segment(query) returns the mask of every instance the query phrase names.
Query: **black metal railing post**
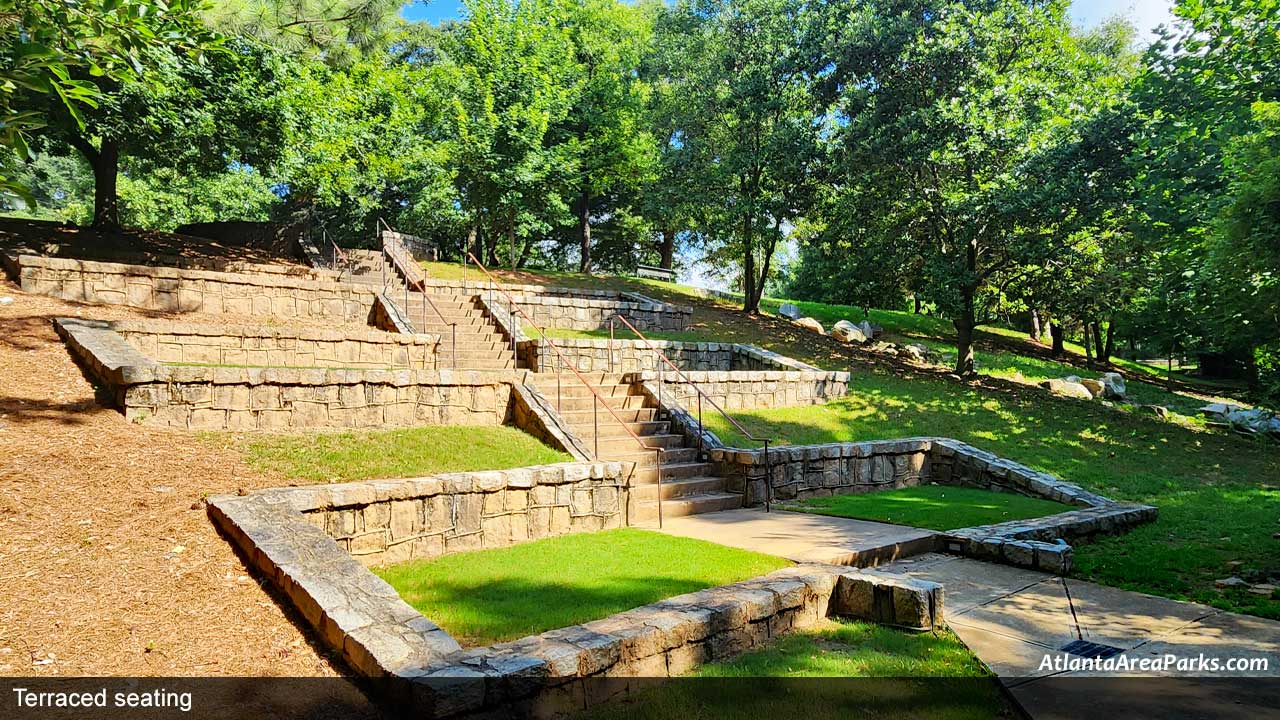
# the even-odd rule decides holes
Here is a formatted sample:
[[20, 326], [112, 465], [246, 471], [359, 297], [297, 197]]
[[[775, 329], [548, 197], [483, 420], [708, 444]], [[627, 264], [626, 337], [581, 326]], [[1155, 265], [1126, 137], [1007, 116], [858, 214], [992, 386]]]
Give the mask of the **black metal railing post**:
[[771, 467], [769, 447], [769, 439], [765, 438], [763, 442], [764, 446], [765, 476], [764, 480], [765, 486], [765, 498], [766, 512], [771, 512], [772, 492], [772, 484]]

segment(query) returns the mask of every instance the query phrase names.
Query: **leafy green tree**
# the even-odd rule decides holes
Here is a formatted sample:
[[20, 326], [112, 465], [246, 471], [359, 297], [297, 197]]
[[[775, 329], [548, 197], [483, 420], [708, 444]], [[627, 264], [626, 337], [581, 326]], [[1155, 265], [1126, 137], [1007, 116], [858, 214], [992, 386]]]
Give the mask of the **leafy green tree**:
[[1176, 21], [1147, 52], [1147, 70], [1133, 92], [1143, 119], [1133, 160], [1141, 181], [1138, 202], [1141, 232], [1154, 257], [1146, 293], [1138, 298], [1138, 320], [1149, 337], [1165, 350], [1186, 349], [1227, 356], [1247, 365], [1257, 349], [1280, 340], [1269, 290], [1275, 255], [1265, 251], [1268, 236], [1274, 244], [1275, 225], [1267, 221], [1265, 198], [1271, 119], [1270, 105], [1280, 100], [1280, 3], [1275, 0], [1183, 0], [1175, 5]]
[[581, 91], [573, 39], [566, 25], [566, 8], [549, 0], [467, 0], [467, 18], [447, 48], [451, 94], [444, 118], [449, 130], [449, 162], [459, 194], [459, 207], [469, 229], [470, 245], [490, 262], [498, 262], [500, 241], [506, 239], [511, 267], [525, 263], [535, 244], [553, 228], [567, 224], [571, 216], [568, 196], [569, 169], [576, 163], [573, 148], [564, 143], [548, 144], [549, 131], [566, 120]]
[[572, 157], [574, 169], [570, 184], [577, 196], [575, 202], [581, 272], [588, 273], [593, 269], [591, 223], [592, 214], [632, 216], [627, 206], [617, 207], [612, 203], [642, 185], [653, 170], [656, 153], [653, 141], [643, 123], [647, 86], [638, 76], [639, 65], [652, 36], [651, 18], [645, 11], [614, 0], [572, 0], [565, 2], [567, 27], [577, 67], [573, 69], [580, 87], [573, 105], [562, 123], [549, 133], [551, 144], [564, 143]]
[[1039, 192], [1057, 165], [1043, 159], [1059, 146], [1076, 142], [1077, 125], [1089, 117], [1108, 93], [1111, 65], [1072, 34], [1065, 1], [987, 0], [980, 2], [928, 2], [917, 0], [871, 0], [830, 22], [834, 35], [828, 43], [829, 86], [835, 88], [835, 113], [847, 119], [840, 128], [841, 166], [847, 195], [840, 211], [864, 219], [864, 250], [898, 256], [905, 252], [921, 258], [921, 282], [957, 330], [957, 374], [973, 375], [973, 335], [1002, 274], [1058, 256], [1072, 239], [1060, 226], [1070, 221], [1073, 207], [1044, 201], [1058, 196]]
[[[176, 54], [201, 59], [202, 52], [216, 45], [216, 38], [207, 33], [195, 14], [203, 4], [197, 0], [93, 0], [86, 2], [62, 2], [55, 0], [0, 0], [0, 145], [14, 149], [19, 160], [28, 160], [32, 134], [60, 123], [82, 134], [88, 130], [86, 112], [99, 108], [107, 92], [124, 82], [139, 82], [153, 63], [166, 60]], [[33, 200], [23, 187], [0, 174], [0, 192], [18, 192]]]
[[669, 145], [677, 147], [706, 232], [718, 241], [710, 257], [738, 270], [744, 294], [744, 311], [755, 313], [770, 273], [773, 254], [794, 220], [802, 215], [811, 201], [812, 170], [819, 160], [823, 119], [815, 114], [809, 59], [805, 56], [803, 40], [811, 17], [799, 0], [684, 0], [659, 19], [657, 41], [667, 47], [657, 71], [663, 78], [664, 90], [679, 102]]
[[445, 107], [445, 69], [439, 65], [404, 62], [388, 54], [372, 55], [339, 69], [313, 60], [295, 60], [280, 95], [288, 121], [284, 152], [274, 172], [287, 186], [291, 203], [312, 208], [332, 235], [352, 243], [372, 237], [379, 217], [406, 231], [424, 235], [457, 233], [458, 221], [451, 209], [456, 202], [447, 165], [447, 139], [443, 136], [442, 117]]

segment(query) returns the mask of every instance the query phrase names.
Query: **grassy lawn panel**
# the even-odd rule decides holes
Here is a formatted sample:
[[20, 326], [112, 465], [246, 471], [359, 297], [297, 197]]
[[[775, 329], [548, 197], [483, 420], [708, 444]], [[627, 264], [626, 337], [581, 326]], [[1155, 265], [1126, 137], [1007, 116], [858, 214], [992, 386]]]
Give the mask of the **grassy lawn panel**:
[[675, 719], [757, 720], [761, 718], [904, 718], [936, 720], [988, 720], [999, 717], [1017, 717], [984, 667], [954, 635], [944, 630], [934, 633], [910, 633], [862, 622], [838, 620], [811, 631], [784, 636], [764, 648], [698, 668], [687, 680], [670, 681], [579, 717], [603, 720], [644, 720]]
[[[1140, 415], [1118, 412], [1095, 403], [1048, 398], [1037, 392], [999, 392], [921, 376], [906, 378], [877, 373], [859, 373], [852, 382], [851, 395], [825, 405], [734, 412], [734, 416], [755, 434], [799, 444], [871, 440], [915, 436], [952, 437], [1119, 500], [1149, 503], [1160, 508], [1159, 520], [1122, 535], [1076, 546], [1075, 575], [1105, 584], [1272, 618], [1280, 618], [1280, 600], [1237, 590], [1218, 590], [1213, 581], [1227, 576], [1264, 577], [1280, 566], [1280, 541], [1271, 536], [1280, 530], [1280, 455], [1274, 443], [1199, 430]], [[714, 413], [705, 417], [708, 426], [730, 445], [754, 448]], [[1226, 564], [1234, 560], [1244, 564], [1234, 569]]]
[[784, 559], [634, 528], [556, 537], [497, 549], [461, 553], [424, 561], [414, 561], [376, 570], [409, 603], [465, 645], [485, 645], [593, 620], [685, 593], [755, 577], [792, 564]]
[[572, 457], [548, 446], [521, 430], [506, 426], [434, 426], [406, 429], [241, 436], [237, 441], [250, 465], [261, 470], [279, 473], [298, 481], [331, 482], [425, 476], [439, 473], [501, 469], [571, 461]]
[[792, 503], [789, 507], [813, 513], [859, 519], [873, 520], [936, 530], [948, 530], [1046, 516], [1075, 509], [1061, 503], [1018, 495], [970, 488], [935, 485], [926, 485], [881, 492], [810, 498]]

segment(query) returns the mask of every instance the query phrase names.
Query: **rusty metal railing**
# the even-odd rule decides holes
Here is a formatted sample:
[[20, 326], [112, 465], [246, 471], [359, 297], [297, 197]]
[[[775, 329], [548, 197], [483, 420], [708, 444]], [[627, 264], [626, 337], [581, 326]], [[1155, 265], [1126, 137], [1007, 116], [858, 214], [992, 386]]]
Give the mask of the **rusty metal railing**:
[[[467, 255], [471, 261], [490, 281], [490, 306], [495, 307], [492, 302], [492, 292], [496, 289], [508, 302], [509, 331], [514, 352], [516, 341], [516, 313], [532, 326], [557, 356], [557, 387], [559, 392], [559, 370], [561, 366], [567, 367], [593, 396], [592, 409], [593, 431], [593, 459], [599, 460], [599, 419], [598, 408], [602, 406], [643, 450], [652, 450], [654, 454], [656, 480], [657, 516], [659, 529], [663, 526], [662, 497], [662, 447], [649, 447], [607, 403], [602, 395], [564, 355], [558, 346], [546, 333], [516, 302], [513, 296], [500, 286], [495, 277], [469, 250]], [[557, 412], [560, 412], [560, 397], [557, 401]]]
[[670, 367], [695, 393], [697, 401], [696, 406], [696, 418], [698, 426], [698, 450], [700, 461], [704, 451], [704, 431], [702, 407], [704, 400], [751, 442], [762, 443], [765, 463], [765, 502], [766, 512], [771, 512], [772, 490], [770, 444], [773, 440], [769, 438], [758, 438], [730, 415], [708, 395], [679, 367], [664, 353], [657, 349], [641, 331], [637, 328], [621, 313], [615, 313], [609, 317], [609, 331], [608, 358], [610, 373], [614, 372], [615, 320], [622, 322], [661, 362], [656, 363], [659, 373], [659, 404], [663, 387], [663, 364]]
[[[422, 318], [422, 331], [425, 332], [428, 306], [440, 318], [441, 323], [450, 327], [451, 335], [451, 345], [452, 367], [457, 369], [457, 323], [446, 318], [432, 300], [426, 290], [425, 275], [412, 261], [412, 257], [406, 247], [380, 232], [381, 247], [384, 258], [383, 271], [383, 292], [385, 296], [389, 281], [385, 269], [388, 261], [395, 267], [404, 280], [404, 310], [406, 319], [410, 312], [409, 298], [411, 286], [415, 287], [423, 299]], [[396, 232], [381, 218], [377, 221], [390, 233]]]

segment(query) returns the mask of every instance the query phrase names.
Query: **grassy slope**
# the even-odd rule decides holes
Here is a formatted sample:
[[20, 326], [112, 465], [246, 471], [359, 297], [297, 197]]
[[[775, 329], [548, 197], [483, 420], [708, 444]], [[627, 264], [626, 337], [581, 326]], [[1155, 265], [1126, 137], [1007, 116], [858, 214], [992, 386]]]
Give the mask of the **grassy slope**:
[[754, 577], [791, 564], [783, 559], [644, 530], [623, 529], [565, 536], [497, 549], [455, 554], [428, 561], [413, 561], [376, 571], [409, 603], [466, 645], [483, 645], [589, 621], [677, 595]]
[[[1040, 390], [993, 379], [965, 385], [938, 374], [910, 369], [815, 335], [775, 317], [747, 318], [730, 301], [701, 299], [689, 288], [656, 281], [557, 274], [537, 277], [524, 272], [517, 280], [559, 285], [638, 290], [656, 298], [693, 305], [693, 330], [707, 339], [753, 343], [825, 368], [852, 371], [854, 392], [841, 401], [820, 407], [734, 413], [751, 428], [795, 444], [930, 435], [954, 437], [1121, 500], [1148, 502], [1161, 507], [1161, 520], [1126, 535], [1077, 548], [1077, 574], [1100, 582], [1171, 597], [1192, 599], [1229, 609], [1280, 618], [1280, 602], [1239, 591], [1216, 591], [1212, 581], [1230, 574], [1280, 570], [1280, 541], [1271, 536], [1280, 530], [1280, 452], [1275, 445], [1208, 430], [1196, 422], [1173, 423], [1097, 403], [1054, 397]], [[1001, 342], [978, 349], [989, 372], [1003, 364], [990, 354], [993, 346], [1030, 375], [1089, 374], [1072, 365], [1050, 366], [1033, 352], [1011, 353], [1008, 342], [1024, 342], [1019, 334], [997, 328], [983, 328], [982, 343]], [[872, 319], [894, 334], [944, 342], [950, 333], [945, 321], [904, 313], [872, 311]], [[1142, 400], [1182, 409], [1200, 404], [1202, 400], [1131, 381], [1129, 390]], [[802, 309], [828, 321], [838, 315], [861, 319], [861, 309], [803, 304]], [[726, 423], [708, 419], [708, 425], [727, 440], [734, 441]], [[1246, 563], [1234, 571], [1226, 566], [1233, 559]], [[778, 306], [778, 300], [765, 300], [765, 309]]]
[[512, 427], [437, 426], [408, 429], [268, 435], [237, 436], [236, 443], [242, 450], [251, 466], [261, 470], [277, 472], [295, 480], [317, 482], [337, 482], [370, 479], [424, 476], [439, 473], [509, 468], [571, 461], [571, 456], [546, 446], [530, 435]]
[[[785, 636], [766, 647], [729, 660], [702, 665], [695, 673], [696, 682], [670, 682], [582, 716], [599, 719], [683, 720], [687, 718], [748, 720], [796, 717], [801, 708], [804, 718], [981, 719], [1016, 716], [1006, 705], [1001, 694], [980, 663], [952, 633], [910, 633], [861, 622], [838, 621], [808, 632]], [[801, 681], [794, 678], [828, 678], [820, 681]]]
[[811, 498], [794, 504], [805, 511], [834, 516], [881, 521], [916, 527], [945, 530], [1039, 517], [1069, 511], [1071, 507], [1055, 502], [1005, 493], [992, 492], [969, 488], [928, 485], [874, 493]]

